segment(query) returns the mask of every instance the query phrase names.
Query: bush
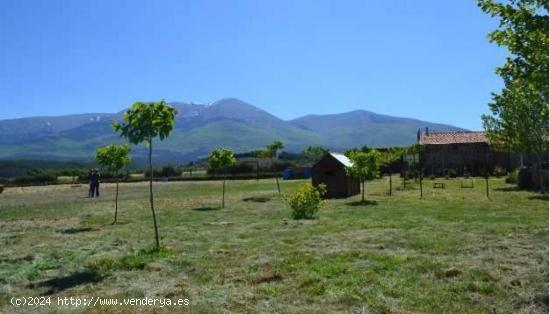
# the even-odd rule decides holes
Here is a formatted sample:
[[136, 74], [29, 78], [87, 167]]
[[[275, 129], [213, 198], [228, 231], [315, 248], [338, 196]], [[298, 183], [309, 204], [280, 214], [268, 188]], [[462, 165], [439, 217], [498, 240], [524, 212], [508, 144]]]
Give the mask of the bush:
[[456, 178], [457, 176], [457, 171], [455, 169], [449, 168], [451, 169], [446, 169], [444, 170], [444, 174], [446, 179], [452, 178]]
[[519, 168], [516, 168], [507, 175], [505, 182], [511, 184], [517, 184], [518, 182]]
[[322, 197], [326, 191], [326, 187], [323, 183], [316, 188], [310, 183], [306, 183], [297, 190], [284, 196], [284, 201], [292, 208], [292, 217], [295, 219], [313, 219], [323, 203]]
[[497, 177], [501, 177], [507, 174], [507, 170], [500, 166], [495, 166], [495, 167], [493, 171], [493, 175]]

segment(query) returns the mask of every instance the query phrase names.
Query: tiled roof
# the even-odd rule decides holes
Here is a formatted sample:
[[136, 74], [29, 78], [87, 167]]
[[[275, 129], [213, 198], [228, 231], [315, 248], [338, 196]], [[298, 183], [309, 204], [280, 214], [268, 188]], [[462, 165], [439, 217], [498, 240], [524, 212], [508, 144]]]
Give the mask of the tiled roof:
[[467, 143], [488, 143], [489, 141], [487, 137], [485, 132], [466, 132], [435, 132], [426, 134], [425, 132], [421, 132], [418, 140], [418, 144], [425, 145], [452, 144]]

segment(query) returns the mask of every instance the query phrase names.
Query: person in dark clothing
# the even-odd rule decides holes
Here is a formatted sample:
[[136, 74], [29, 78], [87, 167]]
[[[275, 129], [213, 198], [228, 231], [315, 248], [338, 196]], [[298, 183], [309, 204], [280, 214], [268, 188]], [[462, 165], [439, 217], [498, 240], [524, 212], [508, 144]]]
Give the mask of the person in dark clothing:
[[92, 172], [91, 178], [92, 192], [92, 197], [99, 197], [99, 190], [100, 178], [100, 174], [98, 170], [96, 169], [95, 168]]
[[89, 186], [88, 197], [90, 198], [94, 196], [94, 186], [92, 182], [92, 177], [93, 171], [94, 170], [90, 169], [88, 175]]

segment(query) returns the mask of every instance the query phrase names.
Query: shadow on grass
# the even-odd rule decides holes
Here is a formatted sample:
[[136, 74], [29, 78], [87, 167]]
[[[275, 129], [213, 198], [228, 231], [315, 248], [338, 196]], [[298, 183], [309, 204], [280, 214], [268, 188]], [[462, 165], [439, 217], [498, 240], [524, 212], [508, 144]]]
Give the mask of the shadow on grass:
[[533, 200], [539, 200], [548, 201], [549, 197], [549, 195], [547, 194], [541, 194], [537, 195], [533, 195], [528, 197], [528, 199]]
[[113, 226], [122, 225], [126, 225], [130, 223], [128, 221], [124, 221], [122, 222], [118, 221], [116, 222], [117, 223], [113, 222], [107, 224], [103, 224], [102, 227]]
[[204, 211], [202, 212], [211, 211], [216, 211], [221, 209], [221, 207], [197, 207], [199, 208], [194, 208], [191, 210], [198, 211]]
[[90, 227], [81, 227], [77, 228], [70, 228], [62, 230], [59, 232], [66, 234], [74, 234], [78, 233], [85, 232], [97, 231], [99, 229], [95, 229]]
[[522, 191], [517, 186], [509, 186], [507, 187], [503, 187], [493, 189], [496, 191], [503, 192]]
[[77, 286], [90, 283], [96, 283], [102, 281], [104, 277], [94, 270], [83, 270], [85, 271], [76, 272], [66, 276], [61, 277], [57, 277], [43, 281], [29, 284], [28, 287], [32, 289], [43, 288], [49, 289], [42, 295], [48, 295], [52, 294]]
[[0, 263], [17, 263], [26, 261], [30, 261], [34, 260], [34, 256], [30, 255], [25, 255], [25, 256], [13, 258], [0, 258]]
[[371, 206], [378, 205], [378, 202], [374, 200], [367, 200], [363, 201], [359, 201], [349, 202], [345, 204], [348, 206], [366, 206], [373, 205]]
[[263, 203], [267, 202], [271, 200], [271, 198], [265, 197], [250, 197], [242, 199], [242, 201], [249, 202], [254, 202]]

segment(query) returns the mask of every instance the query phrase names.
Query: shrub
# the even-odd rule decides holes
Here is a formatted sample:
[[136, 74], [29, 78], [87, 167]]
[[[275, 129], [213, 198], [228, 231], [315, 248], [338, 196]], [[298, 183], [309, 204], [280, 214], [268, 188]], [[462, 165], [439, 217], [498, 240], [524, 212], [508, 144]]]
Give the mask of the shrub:
[[313, 219], [323, 203], [322, 197], [326, 191], [326, 187], [323, 183], [316, 188], [310, 183], [305, 183], [304, 185], [295, 191], [284, 196], [284, 201], [292, 208], [292, 217], [295, 219]]
[[494, 170], [493, 171], [493, 175], [498, 177], [502, 177], [502, 176], [506, 175], [507, 171], [503, 167], [499, 166], [495, 166]]
[[518, 181], [519, 168], [517, 168], [510, 172], [509, 172], [506, 178], [505, 182], [511, 184], [516, 184]]

